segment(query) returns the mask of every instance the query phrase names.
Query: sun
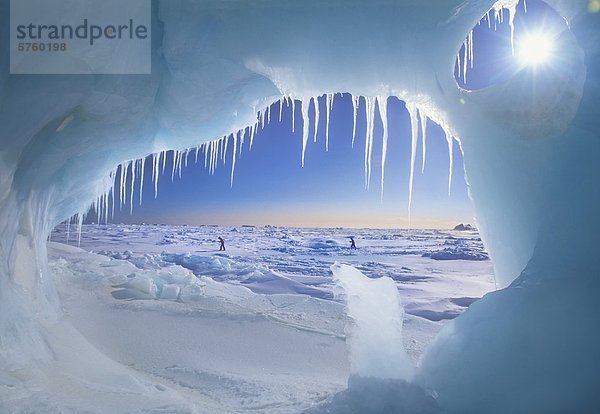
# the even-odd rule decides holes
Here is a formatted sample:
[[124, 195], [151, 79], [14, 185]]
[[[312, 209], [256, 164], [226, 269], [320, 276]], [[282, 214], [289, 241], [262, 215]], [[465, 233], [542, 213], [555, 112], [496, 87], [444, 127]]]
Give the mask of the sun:
[[537, 66], [546, 63], [551, 60], [554, 50], [554, 43], [551, 36], [542, 32], [536, 32], [525, 35], [518, 41], [517, 48], [518, 52], [517, 53], [518, 58], [523, 65], [532, 66]]

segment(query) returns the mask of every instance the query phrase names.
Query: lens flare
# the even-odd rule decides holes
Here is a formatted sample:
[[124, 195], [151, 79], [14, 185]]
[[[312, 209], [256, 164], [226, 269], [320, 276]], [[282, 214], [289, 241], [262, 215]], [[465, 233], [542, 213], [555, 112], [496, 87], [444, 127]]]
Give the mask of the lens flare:
[[518, 43], [518, 57], [522, 64], [529, 66], [537, 66], [541, 64], [546, 63], [551, 59], [554, 51], [554, 44], [553, 39], [549, 35], [542, 33], [530, 33], [521, 38]]

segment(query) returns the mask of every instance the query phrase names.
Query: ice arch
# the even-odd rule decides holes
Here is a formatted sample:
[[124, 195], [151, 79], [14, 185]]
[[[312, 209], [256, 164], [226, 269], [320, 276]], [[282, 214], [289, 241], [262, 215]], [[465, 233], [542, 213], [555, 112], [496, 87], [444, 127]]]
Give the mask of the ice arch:
[[[547, 390], [558, 399], [549, 403], [585, 408], [599, 403], [594, 393], [600, 378], [600, 337], [588, 329], [600, 316], [593, 303], [598, 293], [596, 241], [600, 223], [593, 208], [600, 197], [598, 189], [599, 123], [596, 112], [600, 68], [598, 58], [600, 16], [589, 11], [587, 0], [548, 0], [572, 27], [558, 39], [563, 58], [543, 82], [523, 72], [502, 85], [469, 94], [457, 88], [452, 75], [456, 54], [470, 29], [496, 3], [492, 0], [368, 1], [213, 1], [171, 0], [154, 2], [152, 76], [9, 76], [8, 71], [8, 0], [0, 1], [0, 132], [0, 342], [0, 364], [12, 372], [51, 363], [55, 351], [48, 339], [49, 325], [60, 323], [59, 306], [45, 262], [45, 240], [52, 226], [84, 208], [106, 190], [106, 176], [118, 163], [169, 148], [184, 149], [237, 131], [255, 123], [256, 112], [286, 94], [307, 103], [309, 98], [341, 91], [372, 98], [396, 96], [415, 106], [461, 141], [470, 188], [484, 239], [496, 263], [500, 287], [512, 286], [487, 298], [444, 331], [424, 361], [419, 381], [438, 390], [441, 404], [451, 412], [482, 412], [499, 400], [498, 411], [520, 412], [544, 411], [540, 396]], [[563, 347], [568, 336], [575, 338], [570, 345], [571, 360], [565, 359]], [[552, 384], [534, 381], [539, 375], [552, 378]]]

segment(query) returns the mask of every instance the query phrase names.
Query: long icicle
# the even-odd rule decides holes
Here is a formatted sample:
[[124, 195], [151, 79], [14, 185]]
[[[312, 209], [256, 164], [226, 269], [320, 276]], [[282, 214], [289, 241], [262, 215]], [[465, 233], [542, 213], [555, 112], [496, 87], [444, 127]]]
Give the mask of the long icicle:
[[411, 215], [412, 202], [413, 194], [414, 172], [415, 168], [416, 154], [418, 139], [419, 123], [417, 113], [417, 107], [413, 104], [407, 103], [406, 106], [408, 113], [409, 111], [411, 126], [411, 161], [410, 166], [409, 189], [409, 198], [408, 205], [409, 219]]
[[303, 123], [302, 140], [302, 149], [301, 166], [304, 167], [305, 163], [305, 155], [308, 142], [309, 134], [310, 123], [309, 114], [309, 109], [310, 99], [304, 98], [301, 103], [301, 107]]
[[178, 169], [178, 175], [181, 180], [183, 167], [184, 161], [187, 165], [187, 159], [188, 153], [187, 149], [184, 151], [182, 151], [180, 152]]
[[281, 123], [282, 119], [283, 105], [285, 97], [286, 96], [282, 96], [282, 97], [279, 101], [279, 123]]
[[373, 137], [374, 133], [374, 126], [375, 104], [375, 99], [371, 97], [366, 98], [366, 110], [367, 124], [365, 144], [365, 186], [368, 190], [370, 187], [371, 169], [372, 161]]
[[125, 203], [125, 196], [126, 174], [126, 165], [127, 164], [124, 163], [120, 164], [120, 170], [119, 197], [119, 208], [121, 211]]
[[255, 129], [255, 125], [254, 124], [250, 126], [249, 137], [250, 137], [249, 150], [250, 151], [252, 150], [253, 146]]
[[174, 149], [173, 154], [172, 168], [171, 177], [173, 183], [175, 175], [175, 174], [177, 162], [177, 153]]
[[235, 135], [232, 135], [233, 137], [232, 166], [231, 173], [230, 186], [232, 189], [233, 185], [234, 177], [236, 161], [236, 159], [237, 139]]
[[146, 158], [144, 156], [141, 160], [141, 166], [140, 183], [139, 192], [140, 192], [139, 197], [139, 201], [140, 207], [142, 204], [143, 191], [144, 179], [145, 162]]
[[425, 169], [426, 157], [426, 144], [427, 124], [428, 118], [426, 114], [420, 109], [418, 109], [418, 113], [420, 120], [421, 131], [422, 141], [422, 166], [421, 173], [423, 174]]
[[442, 126], [448, 145], [449, 155], [449, 168], [448, 191], [449, 196], [451, 193], [451, 189], [453, 173], [453, 138], [445, 126]]
[[72, 218], [71, 216], [67, 221], [66, 238], [66, 243], [69, 244], [70, 234], [70, 225]]
[[330, 120], [333, 97], [333, 94], [326, 94], [326, 152], [328, 152], [329, 146], [329, 138]]
[[313, 140], [315, 144], [317, 142], [317, 138], [319, 123], [320, 112], [319, 105], [318, 97], [313, 97], [315, 98], [312, 98], [315, 114], [314, 119], [314, 135]]
[[243, 147], [245, 142], [246, 136], [246, 132], [248, 128], [244, 128], [239, 130], [240, 136], [241, 136], [240, 141], [239, 151], [239, 155], [240, 159], [242, 157]]
[[152, 178], [154, 186], [154, 196], [155, 200], [157, 198], [158, 190], [158, 169], [160, 153], [156, 154], [157, 153], [153, 154], [153, 167]]
[[381, 201], [383, 204], [384, 196], [385, 167], [386, 163], [388, 141], [388, 127], [387, 104], [387, 97], [379, 96], [377, 99], [379, 110], [379, 114], [382, 122], [383, 128], [382, 146], [381, 165]]
[[353, 109], [353, 128], [351, 145], [353, 149], [354, 147], [355, 139], [356, 137], [357, 121], [358, 110], [360, 97], [358, 96], [353, 96], [351, 97]]
[[77, 224], [78, 230], [77, 228], [78, 234], [78, 247], [82, 246], [81, 245], [81, 241], [82, 227], [84, 218], [84, 214], [82, 213], [77, 213]]
[[291, 102], [292, 122], [292, 133], [296, 132], [295, 131], [295, 99], [292, 97], [290, 97]]
[[131, 191], [130, 198], [130, 212], [131, 216], [133, 213], [133, 209], [134, 201], [133, 203], [134, 195], [134, 190], [135, 186], [136, 174], [137, 162], [135, 161], [131, 161], [131, 174], [132, 174], [130, 190]]

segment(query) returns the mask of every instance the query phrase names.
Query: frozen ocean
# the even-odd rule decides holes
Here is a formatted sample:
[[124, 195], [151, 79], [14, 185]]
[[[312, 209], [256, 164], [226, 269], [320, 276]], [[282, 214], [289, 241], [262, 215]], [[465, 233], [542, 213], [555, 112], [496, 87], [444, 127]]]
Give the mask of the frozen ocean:
[[[49, 266], [54, 273], [64, 312], [77, 330], [108, 357], [146, 375], [156, 386], [176, 389], [191, 402], [212, 412], [241, 412], [252, 410], [268, 413], [300, 412], [327, 400], [347, 387], [351, 363], [346, 338], [350, 326], [344, 302], [336, 291], [331, 268], [336, 263], [351, 265], [371, 280], [386, 276], [394, 280], [404, 308], [403, 344], [410, 358], [417, 365], [425, 348], [446, 322], [461, 314], [472, 303], [495, 288], [492, 264], [476, 231], [338, 229], [312, 229], [242, 226], [238, 227], [142, 225], [83, 225], [79, 248], [77, 235], [63, 223], [52, 232], [49, 248]], [[225, 238], [226, 251], [219, 251], [218, 236]], [[350, 249], [350, 236], [356, 240], [357, 250]], [[372, 344], [374, 353], [382, 352], [378, 344]]]

